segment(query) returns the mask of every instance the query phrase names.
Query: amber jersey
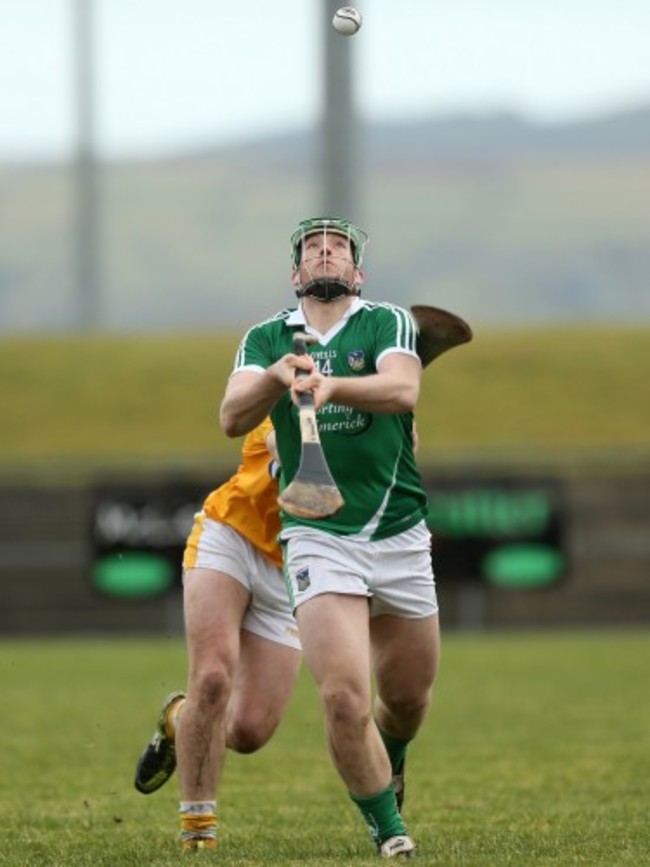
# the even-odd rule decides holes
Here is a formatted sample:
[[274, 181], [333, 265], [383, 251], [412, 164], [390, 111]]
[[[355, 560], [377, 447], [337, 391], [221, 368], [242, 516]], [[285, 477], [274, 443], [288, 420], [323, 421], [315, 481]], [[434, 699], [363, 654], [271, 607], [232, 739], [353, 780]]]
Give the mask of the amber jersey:
[[275, 478], [275, 464], [266, 444], [266, 438], [274, 430], [270, 419], [266, 419], [245, 437], [242, 449], [242, 462], [234, 475], [217, 489], [209, 494], [203, 505], [203, 511], [208, 518], [228, 525], [242, 535], [261, 553], [278, 566], [282, 566], [282, 555], [277, 539], [280, 529], [279, 507], [277, 501], [279, 484]]

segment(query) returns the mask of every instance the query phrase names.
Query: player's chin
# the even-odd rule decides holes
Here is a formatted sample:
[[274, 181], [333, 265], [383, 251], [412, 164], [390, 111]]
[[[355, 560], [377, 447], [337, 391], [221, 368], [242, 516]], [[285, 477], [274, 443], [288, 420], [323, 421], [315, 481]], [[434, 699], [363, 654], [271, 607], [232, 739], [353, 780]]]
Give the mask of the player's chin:
[[339, 281], [352, 284], [353, 280], [353, 276], [350, 272], [349, 268], [344, 264], [339, 266], [330, 264], [319, 276], [326, 279]]

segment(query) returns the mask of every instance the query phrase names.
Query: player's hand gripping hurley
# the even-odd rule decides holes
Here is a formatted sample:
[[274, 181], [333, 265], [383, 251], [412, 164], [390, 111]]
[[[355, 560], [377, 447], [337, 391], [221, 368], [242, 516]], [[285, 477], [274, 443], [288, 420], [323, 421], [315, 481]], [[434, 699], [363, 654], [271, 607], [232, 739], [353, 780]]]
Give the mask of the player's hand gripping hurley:
[[[311, 392], [302, 392], [299, 396], [299, 416], [301, 436], [301, 456], [298, 470], [292, 481], [279, 496], [278, 501], [285, 512], [294, 516], [311, 519], [322, 519], [335, 514], [344, 505], [344, 501], [328, 467], [322, 448], [319, 435], [313, 396]], [[314, 338], [307, 334], [297, 333], [293, 339], [295, 355], [304, 355], [307, 351], [307, 343], [314, 342]], [[307, 376], [306, 371], [296, 370], [296, 377]]]

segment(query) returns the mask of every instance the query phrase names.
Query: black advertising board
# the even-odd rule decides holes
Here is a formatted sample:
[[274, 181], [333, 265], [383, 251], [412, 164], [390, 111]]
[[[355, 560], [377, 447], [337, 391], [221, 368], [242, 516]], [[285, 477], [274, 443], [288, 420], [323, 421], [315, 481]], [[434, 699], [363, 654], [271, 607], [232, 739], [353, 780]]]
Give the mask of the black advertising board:
[[[509, 589], [523, 589], [547, 586], [561, 579], [566, 571], [564, 511], [561, 485], [556, 480], [499, 477], [476, 480], [461, 477], [425, 480], [429, 504], [428, 523], [432, 533], [432, 558], [437, 580], [441, 582], [482, 582]], [[109, 596], [128, 599], [159, 595], [180, 586], [182, 559], [186, 538], [207, 491], [196, 483], [174, 480], [157, 484], [105, 484], [93, 489], [90, 521], [92, 550], [91, 581], [96, 590]]]
[[482, 478], [478, 481], [462, 478], [432, 480], [427, 486], [429, 509], [428, 525], [432, 533], [432, 558], [436, 574], [443, 583], [447, 579], [482, 582], [511, 589], [525, 589], [551, 585], [565, 576], [567, 565], [565, 546], [565, 511], [561, 484], [557, 480], [501, 477]]
[[108, 484], [96, 487], [93, 491], [90, 523], [92, 548], [91, 581], [97, 591], [118, 598], [139, 598], [158, 595], [180, 585], [182, 558], [186, 539], [192, 525], [194, 514], [199, 511], [207, 492], [205, 488], [193, 483], [172, 480], [166, 483]]

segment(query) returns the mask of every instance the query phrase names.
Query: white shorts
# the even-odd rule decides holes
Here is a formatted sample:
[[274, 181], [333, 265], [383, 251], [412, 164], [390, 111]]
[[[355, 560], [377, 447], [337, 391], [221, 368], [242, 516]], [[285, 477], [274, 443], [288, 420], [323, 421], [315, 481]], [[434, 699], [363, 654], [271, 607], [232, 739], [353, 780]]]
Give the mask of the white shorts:
[[202, 525], [199, 533], [196, 537], [196, 546], [194, 568], [210, 569], [224, 573], [241, 583], [251, 594], [250, 602], [242, 623], [242, 628], [263, 638], [300, 650], [297, 624], [293, 615], [281, 569], [265, 557], [245, 538], [229, 526], [212, 520], [200, 513], [196, 516], [193, 532], [197, 533], [197, 525]]
[[370, 600], [370, 617], [391, 613], [410, 619], [420, 619], [436, 614], [438, 609], [430, 550], [431, 537], [426, 523], [422, 522], [405, 532], [384, 540], [370, 541], [335, 535], [311, 528], [294, 528], [281, 535], [285, 547], [285, 577], [294, 609], [309, 599], [324, 593], [332, 593], [367, 596]]

